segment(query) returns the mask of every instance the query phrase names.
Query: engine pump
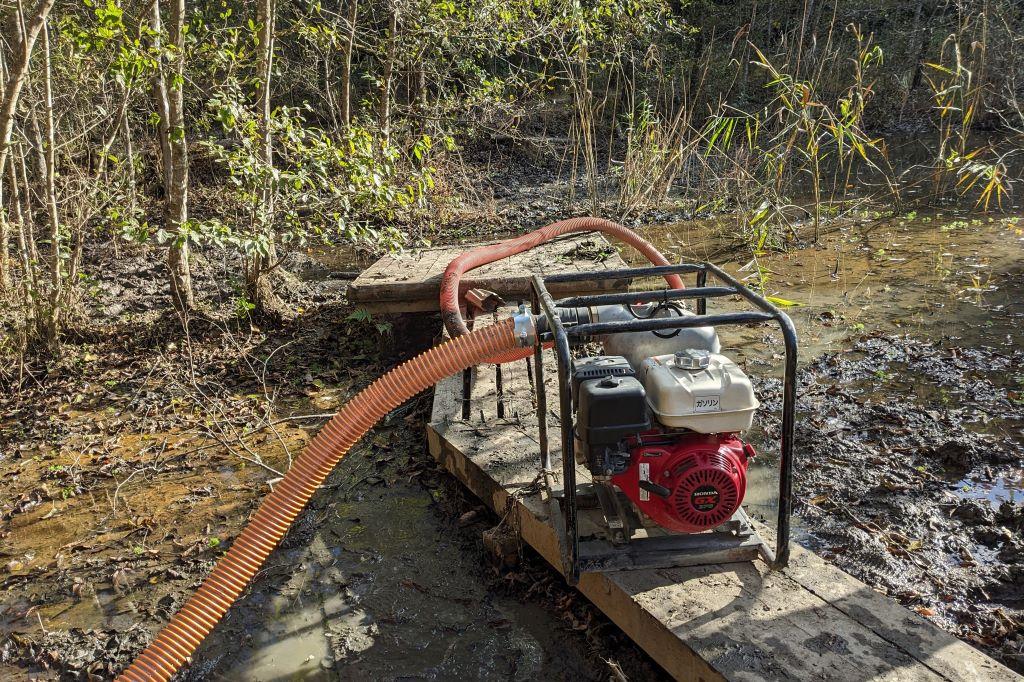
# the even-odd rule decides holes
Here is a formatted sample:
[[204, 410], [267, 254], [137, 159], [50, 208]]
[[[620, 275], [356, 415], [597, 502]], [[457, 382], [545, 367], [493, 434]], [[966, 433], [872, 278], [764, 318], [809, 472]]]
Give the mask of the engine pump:
[[588, 467], [596, 485], [610, 487], [615, 495], [620, 491], [642, 515], [659, 526], [675, 532], [697, 533], [726, 524], [740, 507], [745, 493], [747, 466], [755, 454], [753, 448], [737, 436], [750, 427], [758, 403], [749, 379], [731, 359], [706, 348], [685, 348], [672, 353], [644, 358], [637, 369], [623, 356], [593, 356], [574, 360], [572, 371], [572, 391], [576, 417], [575, 449], [578, 462]]

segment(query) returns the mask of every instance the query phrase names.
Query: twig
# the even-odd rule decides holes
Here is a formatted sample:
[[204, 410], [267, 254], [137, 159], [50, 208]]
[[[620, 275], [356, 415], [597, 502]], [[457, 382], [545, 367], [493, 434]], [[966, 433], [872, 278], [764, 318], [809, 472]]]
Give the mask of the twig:
[[[136, 474], [151, 470], [155, 472], [159, 470], [155, 467], [147, 466], [136, 470], [135, 470], [116, 486], [111, 503], [112, 510], [116, 515], [117, 499], [118, 501], [119, 492], [123, 485], [127, 484]], [[126, 507], [130, 513], [132, 511], [126, 502]]]

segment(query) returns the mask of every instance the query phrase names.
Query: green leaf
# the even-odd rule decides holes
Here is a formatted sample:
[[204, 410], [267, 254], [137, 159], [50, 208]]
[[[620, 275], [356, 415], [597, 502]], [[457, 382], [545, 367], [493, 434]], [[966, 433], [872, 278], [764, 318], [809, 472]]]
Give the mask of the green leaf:
[[352, 321], [359, 322], [364, 322], [368, 321], [372, 319], [372, 315], [364, 309], [361, 308], [354, 311], [349, 315], [347, 319]]
[[803, 304], [790, 300], [775, 296], [768, 296], [765, 297], [767, 301], [775, 305], [785, 307], [795, 307], [802, 306]]

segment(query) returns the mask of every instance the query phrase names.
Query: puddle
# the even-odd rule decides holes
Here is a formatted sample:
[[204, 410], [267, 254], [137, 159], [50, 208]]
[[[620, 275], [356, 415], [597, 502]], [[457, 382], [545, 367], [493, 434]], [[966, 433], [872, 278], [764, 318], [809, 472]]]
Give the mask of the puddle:
[[[334, 492], [314, 500], [312, 512], [317, 525], [299, 530], [291, 551], [274, 555], [265, 570], [273, 583], [236, 606], [199, 653], [189, 679], [308, 680], [361, 679], [388, 680], [467, 680], [600, 679], [605, 667], [575, 646], [562, 646], [567, 631], [541, 604], [521, 602], [495, 592], [483, 574], [478, 543], [467, 541], [466, 532], [448, 526], [438, 508], [446, 503], [444, 488], [425, 488], [410, 480], [394, 462], [381, 468], [364, 452], [343, 461], [326, 486]], [[403, 429], [388, 433], [397, 449], [413, 448], [416, 436]], [[371, 476], [380, 482], [370, 486], [359, 484]]]
[[[851, 338], [876, 331], [906, 333], [930, 340], [956, 338], [961, 345], [1006, 345], [1020, 338], [1018, 329], [1024, 314], [1024, 238], [1014, 217], [967, 217], [954, 214], [934, 213], [879, 221], [823, 236], [819, 245], [761, 257], [756, 265], [745, 256], [739, 261], [720, 256], [712, 260], [756, 290], [799, 304], [786, 309], [801, 335], [801, 359], [806, 362], [824, 352], [842, 350]], [[697, 237], [692, 224], [648, 228], [644, 234], [671, 253], [670, 259], [702, 260], [719, 248], [720, 240]], [[757, 339], [741, 334], [730, 345], [764, 356], [764, 351], [756, 351]], [[709, 308], [735, 309], [733, 302], [715, 302]]]
[[1024, 504], [1024, 469], [1019, 468], [1004, 475], [996, 476], [991, 480], [984, 480], [984, 476], [974, 476], [962, 479], [954, 485], [952, 492], [959, 498], [965, 500], [975, 500], [986, 503], [994, 510], [999, 508], [1003, 503], [1018, 505]]

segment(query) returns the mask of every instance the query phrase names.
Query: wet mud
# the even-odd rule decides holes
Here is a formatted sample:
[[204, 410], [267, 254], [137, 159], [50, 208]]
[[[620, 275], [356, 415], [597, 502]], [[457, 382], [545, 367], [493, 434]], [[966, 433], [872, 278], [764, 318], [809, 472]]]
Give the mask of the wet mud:
[[[1016, 388], [1000, 385], [1024, 360], [1024, 350], [1018, 347], [962, 349], [881, 334], [858, 341], [848, 353], [822, 355], [801, 372], [798, 395], [798, 465], [795, 482], [796, 507], [805, 543], [835, 565], [1016, 669], [1024, 670], [1021, 650], [1024, 645], [1024, 487], [1021, 444], [1024, 404], [1014, 397]], [[781, 385], [776, 379], [761, 384], [760, 393], [768, 408], [780, 407]], [[778, 422], [763, 420], [763, 437], [777, 435]]]

